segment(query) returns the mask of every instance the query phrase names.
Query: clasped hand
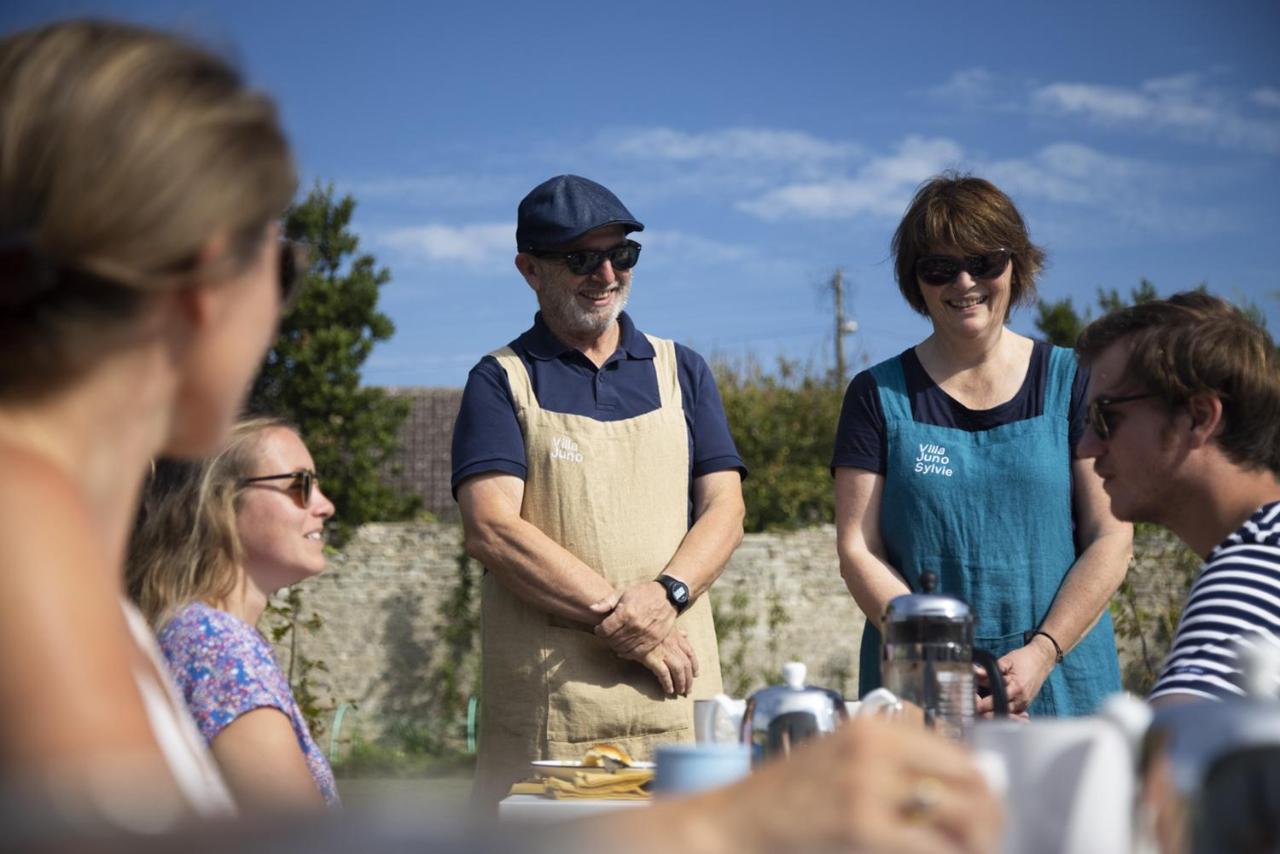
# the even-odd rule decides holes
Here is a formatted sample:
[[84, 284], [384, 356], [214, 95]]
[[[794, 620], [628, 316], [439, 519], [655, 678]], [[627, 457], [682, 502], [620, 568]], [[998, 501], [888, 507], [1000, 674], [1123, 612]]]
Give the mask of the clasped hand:
[[[999, 659], [998, 664], [1005, 684], [1010, 714], [1019, 717], [1026, 717], [1026, 710], [1039, 693], [1044, 682], [1055, 665], [1055, 659], [1052, 653], [1047, 654], [1033, 643], [1014, 650]], [[990, 716], [994, 710], [994, 702], [991, 696], [978, 698], [976, 709], [977, 714]], [[987, 680], [985, 672], [979, 670], [977, 676], [979, 684], [984, 686]]]
[[666, 694], [687, 695], [698, 672], [697, 658], [686, 634], [676, 628], [676, 611], [667, 599], [665, 589], [655, 581], [645, 581], [591, 605], [593, 612], [606, 615], [594, 631], [619, 657], [640, 662], [652, 671]]

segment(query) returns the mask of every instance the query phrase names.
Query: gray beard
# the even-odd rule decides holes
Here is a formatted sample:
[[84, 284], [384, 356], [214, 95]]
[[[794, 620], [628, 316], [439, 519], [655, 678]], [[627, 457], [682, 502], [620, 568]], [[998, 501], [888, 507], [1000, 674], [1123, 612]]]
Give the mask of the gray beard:
[[606, 312], [584, 310], [577, 304], [574, 294], [557, 289], [550, 293], [538, 292], [538, 303], [547, 324], [558, 336], [578, 341], [596, 339], [610, 328], [628, 303], [631, 284], [623, 285], [612, 309]]

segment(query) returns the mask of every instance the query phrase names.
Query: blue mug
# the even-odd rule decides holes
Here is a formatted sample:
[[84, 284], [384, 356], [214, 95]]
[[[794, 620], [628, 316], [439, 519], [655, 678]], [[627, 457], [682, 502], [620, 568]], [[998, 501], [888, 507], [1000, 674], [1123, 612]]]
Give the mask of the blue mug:
[[670, 744], [657, 746], [655, 753], [656, 766], [653, 787], [654, 793], [660, 796], [688, 794], [727, 785], [748, 775], [751, 770], [751, 754], [749, 746], [735, 743], [703, 743], [699, 744]]

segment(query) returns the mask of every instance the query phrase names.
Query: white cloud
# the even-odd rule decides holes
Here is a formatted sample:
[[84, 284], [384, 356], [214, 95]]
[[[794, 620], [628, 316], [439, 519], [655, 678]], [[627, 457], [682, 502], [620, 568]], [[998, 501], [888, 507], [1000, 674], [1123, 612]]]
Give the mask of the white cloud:
[[[1080, 83], [1054, 83], [1040, 88], [1032, 94], [1031, 107], [1054, 113], [1083, 116], [1098, 123], [1116, 126], [1136, 126], [1151, 130], [1172, 130], [1192, 138], [1206, 140], [1226, 147], [1247, 149], [1280, 156], [1280, 121], [1243, 116], [1235, 103], [1222, 92], [1206, 87], [1198, 74], [1184, 74], [1146, 81], [1136, 88]], [[1256, 91], [1252, 97], [1255, 102], [1264, 103], [1273, 93], [1280, 102], [1280, 93], [1265, 89]]]
[[979, 67], [954, 72], [946, 82], [928, 90], [928, 94], [940, 99], [972, 103], [986, 100], [992, 96], [995, 79], [993, 73]]
[[983, 171], [991, 180], [1013, 196], [1020, 198], [1040, 198], [1057, 204], [1106, 206], [1129, 194], [1130, 187], [1148, 171], [1141, 162], [1105, 154], [1083, 145], [1063, 142], [1050, 145], [1027, 157], [994, 162], [986, 166]]
[[753, 257], [755, 253], [750, 247], [715, 240], [691, 233], [675, 230], [647, 230], [636, 238], [644, 245], [644, 252], [661, 263], [682, 265], [687, 263], [712, 264], [743, 261]]
[[1037, 231], [1046, 226], [1062, 234], [1063, 223], [1075, 222], [1080, 235], [1105, 231], [1108, 238], [1135, 230], [1201, 237], [1210, 232], [1222, 232], [1232, 227], [1232, 214], [1200, 200], [1191, 205], [1177, 191], [1205, 178], [1190, 176], [1184, 171], [1176, 173], [1169, 167], [1137, 159], [1111, 155], [1077, 143], [1058, 142], [1023, 157], [982, 164], [977, 169], [1016, 199], [1023, 208], [1045, 201], [1044, 216], [1036, 217]]
[[908, 136], [893, 154], [872, 159], [862, 166], [853, 178], [840, 176], [822, 180], [790, 184], [770, 191], [753, 200], [739, 203], [739, 209], [766, 220], [798, 218], [839, 219], [865, 214], [889, 217], [899, 216], [905, 208], [913, 189], [924, 179], [958, 163], [962, 156], [962, 149], [950, 139]]
[[1269, 87], [1261, 87], [1250, 93], [1250, 99], [1256, 104], [1265, 108], [1272, 109], [1280, 109], [1280, 89]]
[[403, 252], [411, 256], [430, 261], [479, 266], [509, 261], [515, 252], [514, 226], [510, 223], [476, 223], [458, 226], [435, 224], [395, 229], [375, 239], [378, 243]]
[[801, 162], [841, 159], [855, 155], [861, 150], [857, 145], [828, 141], [800, 131], [754, 128], [729, 128], [701, 133], [690, 133], [670, 128], [656, 128], [609, 132], [610, 148], [620, 157], [678, 161], [720, 160]]

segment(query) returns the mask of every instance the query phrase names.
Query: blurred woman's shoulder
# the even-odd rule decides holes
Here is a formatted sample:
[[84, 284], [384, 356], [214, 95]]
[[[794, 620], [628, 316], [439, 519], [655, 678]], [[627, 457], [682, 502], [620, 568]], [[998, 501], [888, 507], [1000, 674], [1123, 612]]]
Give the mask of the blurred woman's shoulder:
[[[87, 497], [56, 462], [22, 446], [0, 439], [0, 471], [6, 473], [0, 495], [0, 648], [22, 651], [21, 655], [0, 656], [0, 699], [11, 712], [0, 717], [0, 752], [39, 764], [107, 750], [124, 753], [154, 749], [150, 729], [137, 704], [132, 680], [137, 653], [120, 605], [122, 593], [117, 568], [119, 556], [110, 552], [124, 544], [111, 544]], [[93, 707], [98, 711], [73, 726], [55, 727], [49, 722], [75, 716], [75, 709]]]
[[28, 569], [39, 573], [50, 583], [64, 572], [68, 578], [80, 580], [85, 570], [84, 561], [102, 564], [104, 581], [112, 565], [110, 558], [102, 552], [104, 543], [93, 541], [92, 532], [99, 529], [88, 498], [77, 484], [52, 460], [30, 449], [0, 439], [0, 471], [4, 471], [4, 486], [0, 493], [0, 561], [4, 566], [3, 576]]

